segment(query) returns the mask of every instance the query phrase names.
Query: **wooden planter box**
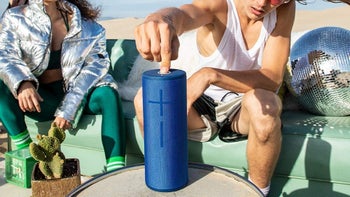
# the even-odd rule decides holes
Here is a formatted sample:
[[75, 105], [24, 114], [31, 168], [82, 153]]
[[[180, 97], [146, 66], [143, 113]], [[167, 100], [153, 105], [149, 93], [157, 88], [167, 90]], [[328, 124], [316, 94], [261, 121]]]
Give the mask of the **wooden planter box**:
[[33, 168], [31, 184], [32, 188], [32, 197], [64, 197], [68, 194], [74, 189], [81, 184], [80, 167], [78, 159], [67, 159], [64, 166], [64, 170], [62, 178], [58, 179], [54, 179], [46, 180], [44, 176], [39, 169], [37, 162]]

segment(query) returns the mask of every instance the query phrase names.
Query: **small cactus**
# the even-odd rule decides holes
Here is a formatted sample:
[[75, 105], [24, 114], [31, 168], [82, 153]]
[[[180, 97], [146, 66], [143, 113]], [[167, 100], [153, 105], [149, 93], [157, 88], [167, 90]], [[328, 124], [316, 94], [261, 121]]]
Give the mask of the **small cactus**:
[[63, 167], [65, 160], [65, 156], [60, 150], [60, 145], [64, 140], [66, 136], [65, 131], [59, 128], [53, 123], [52, 123], [47, 136], [38, 134], [37, 136], [38, 142], [37, 144], [32, 142], [29, 147], [30, 152], [34, 159], [39, 162], [39, 168], [46, 178], [46, 179], [61, 178], [63, 171]]

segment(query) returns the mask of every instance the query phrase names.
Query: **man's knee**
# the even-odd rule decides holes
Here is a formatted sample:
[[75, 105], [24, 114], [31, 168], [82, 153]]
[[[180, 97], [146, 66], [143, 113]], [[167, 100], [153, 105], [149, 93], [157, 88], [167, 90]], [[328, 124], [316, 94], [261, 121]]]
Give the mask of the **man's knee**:
[[260, 89], [256, 89], [246, 93], [245, 97], [242, 102], [242, 106], [246, 107], [251, 115], [250, 120], [251, 126], [255, 133], [257, 138], [262, 142], [266, 142], [273, 136], [280, 135], [281, 125], [281, 121], [280, 116], [282, 109], [282, 105], [281, 101], [278, 96], [278, 95], [273, 92], [266, 90]]
[[267, 90], [261, 89], [256, 89], [250, 91], [246, 93], [242, 101], [242, 106], [247, 108], [249, 111], [256, 112], [253, 114], [255, 114], [263, 116], [268, 116], [275, 117], [280, 116], [282, 109], [282, 103], [278, 95], [273, 92]]

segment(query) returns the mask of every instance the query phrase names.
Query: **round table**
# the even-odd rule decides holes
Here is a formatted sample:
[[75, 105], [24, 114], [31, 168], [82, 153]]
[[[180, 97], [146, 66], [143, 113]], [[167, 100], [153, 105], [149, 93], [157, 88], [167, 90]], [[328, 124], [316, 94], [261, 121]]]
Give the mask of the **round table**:
[[179, 190], [171, 192], [161, 192], [155, 191], [147, 187], [145, 183], [145, 172], [144, 165], [137, 165], [126, 167], [95, 177], [84, 183], [71, 192], [68, 196], [74, 197], [75, 196], [83, 197], [98, 196], [110, 196], [108, 197], [116, 196], [120, 197], [121, 196], [148, 196], [152, 197], [163, 196], [179, 196], [183, 197], [198, 196], [202, 197], [223, 196], [248, 197], [263, 197], [262, 193], [256, 187], [243, 177], [235, 173], [222, 168], [203, 164], [190, 163], [188, 174], [189, 177], [187, 186]]

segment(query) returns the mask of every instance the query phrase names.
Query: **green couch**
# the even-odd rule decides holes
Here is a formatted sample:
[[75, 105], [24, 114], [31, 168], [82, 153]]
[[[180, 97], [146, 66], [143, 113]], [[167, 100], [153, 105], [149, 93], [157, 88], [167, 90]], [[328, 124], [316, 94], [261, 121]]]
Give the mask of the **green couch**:
[[[282, 149], [272, 182], [270, 196], [309, 196], [313, 195], [320, 196], [350, 196], [350, 158], [346, 155], [350, 150], [350, 117], [336, 117], [316, 116], [303, 111], [298, 108], [284, 109], [282, 116], [283, 124], [283, 142]], [[76, 130], [70, 132], [61, 148], [68, 157], [75, 157], [80, 159], [82, 175], [96, 175], [104, 172], [105, 159], [100, 135], [101, 115], [84, 115]], [[198, 162], [219, 166], [233, 171], [247, 177], [247, 165], [245, 152], [246, 146], [246, 140], [227, 143], [222, 141], [217, 137], [211, 141], [203, 143], [189, 141], [189, 161]], [[126, 80], [134, 61], [138, 54], [133, 40], [116, 40], [111, 39], [106, 42], [111, 59], [111, 72], [118, 82]], [[143, 140], [140, 134], [132, 101], [123, 101], [123, 107], [127, 129], [127, 165], [143, 162]], [[32, 138], [38, 133], [46, 133], [51, 122], [37, 122], [31, 119], [26, 119]], [[285, 99], [285, 102], [296, 102], [290, 96]]]

